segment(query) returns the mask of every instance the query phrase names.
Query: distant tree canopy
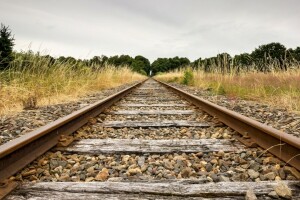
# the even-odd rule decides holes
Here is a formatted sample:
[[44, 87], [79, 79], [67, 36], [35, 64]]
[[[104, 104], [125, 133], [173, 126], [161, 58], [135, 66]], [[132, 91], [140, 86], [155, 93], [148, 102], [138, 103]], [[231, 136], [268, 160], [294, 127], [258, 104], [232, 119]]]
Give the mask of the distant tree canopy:
[[234, 65], [239, 66], [248, 66], [252, 64], [252, 58], [250, 54], [248, 53], [243, 53], [239, 55], [235, 55], [234, 58]]
[[116, 66], [127, 66], [131, 68], [134, 71], [141, 73], [145, 75], [149, 75], [150, 71], [150, 61], [146, 58], [140, 55], [136, 56], [133, 59], [131, 56], [127, 55], [123, 55], [119, 56], [117, 55], [115, 56], [109, 57], [106, 62], [109, 64]]
[[112, 65], [119, 66], [125, 66], [123, 65], [131, 66], [132, 62], [133, 62], [133, 58], [128, 55], [120, 55], [122, 56], [115, 55], [117, 56], [113, 56], [108, 59], [107, 63]]
[[146, 58], [140, 55], [139, 55], [135, 57], [132, 63], [132, 65], [131, 65], [133, 70], [146, 75], [149, 75], [151, 69], [150, 66], [150, 61]]
[[279, 43], [269, 43], [271, 44], [262, 45], [257, 48], [251, 53], [251, 57], [252, 57], [255, 64], [263, 71], [265, 67], [265, 65], [267, 65], [274, 61], [274, 60], [278, 61], [282, 70], [286, 70], [286, 65], [285, 67], [284, 62], [286, 59], [286, 47], [283, 45]]
[[190, 64], [195, 68], [197, 68], [202, 67], [205, 72], [209, 72], [214, 70], [217, 69], [224, 73], [229, 70], [230, 70], [231, 65], [230, 64], [232, 60], [232, 57], [227, 53], [221, 53], [214, 57], [206, 58], [204, 59], [200, 58], [196, 60], [192, 63]]
[[231, 72], [238, 72], [242, 69], [249, 71], [249, 70], [253, 70], [267, 72], [273, 69], [278, 70], [287, 70], [291, 66], [296, 66], [292, 64], [300, 63], [300, 47], [296, 47], [295, 49], [288, 49], [283, 45], [279, 43], [271, 43], [260, 46], [250, 53], [243, 53], [232, 57], [227, 53], [218, 54], [217, 56], [203, 59], [201, 58], [197, 59], [190, 64], [195, 68], [201, 68], [207, 72], [211, 72], [216, 71], [224, 73]]
[[188, 58], [182, 57], [180, 58], [177, 56], [173, 58], [159, 58], [154, 61], [151, 65], [151, 68], [153, 72], [153, 74], [155, 74], [159, 72], [164, 72], [176, 69], [182, 67], [183, 67], [190, 64], [190, 62]]
[[283, 45], [279, 43], [269, 43], [271, 44], [262, 45], [255, 49], [251, 54], [251, 55], [254, 59], [255, 60], [263, 59], [267, 58], [271, 58], [281, 60], [285, 59], [285, 57], [286, 47]]
[[287, 56], [288, 60], [296, 61], [300, 62], [300, 47], [296, 47], [295, 49], [288, 49], [287, 52], [288, 53]]
[[0, 34], [0, 70], [6, 69], [9, 65], [9, 63], [13, 60], [12, 53], [13, 53], [14, 39], [12, 35], [11, 36], [11, 31], [8, 26], [6, 26], [1, 23]]
[[89, 61], [90, 64], [103, 66], [107, 61], [108, 59], [108, 57], [104, 55], [100, 55], [102, 56], [95, 56], [91, 59]]

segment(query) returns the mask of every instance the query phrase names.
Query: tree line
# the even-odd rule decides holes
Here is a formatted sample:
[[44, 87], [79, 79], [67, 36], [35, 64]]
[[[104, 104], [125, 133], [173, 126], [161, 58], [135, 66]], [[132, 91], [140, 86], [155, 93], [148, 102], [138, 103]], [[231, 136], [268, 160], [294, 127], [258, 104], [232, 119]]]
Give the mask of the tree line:
[[26, 68], [24, 67], [29, 66], [34, 59], [32, 58], [40, 58], [35, 60], [40, 60], [40, 63], [46, 64], [50, 67], [58, 63], [67, 63], [71, 65], [75, 68], [79, 68], [84, 66], [93, 67], [103, 67], [107, 65], [112, 65], [117, 67], [124, 66], [130, 67], [134, 71], [145, 75], [149, 75], [151, 67], [150, 61], [146, 58], [140, 55], [133, 57], [126, 55], [117, 55], [109, 57], [103, 55], [99, 56], [95, 56], [90, 59], [77, 59], [73, 57], [69, 56], [68, 57], [62, 56], [55, 58], [50, 55], [40, 55], [40, 52], [35, 53], [31, 50], [18, 52], [13, 51], [14, 42], [14, 38], [11, 31], [9, 27], [4, 25], [1, 22], [0, 35], [0, 70], [5, 70], [9, 68], [14, 65], [21, 66], [21, 68]]
[[292, 48], [287, 49], [283, 44], [273, 42], [265, 45], [261, 45], [250, 53], [244, 53], [233, 56], [225, 52], [209, 58], [199, 58], [192, 62], [187, 58], [173, 57], [175, 58], [157, 58], [151, 65], [151, 69], [154, 74], [160, 72], [165, 72], [176, 69], [188, 66], [198, 69], [202, 69], [206, 72], [234, 73], [239, 73], [241, 70], [246, 71], [252, 71], [269, 72], [274, 70], [281, 71], [285, 71], [291, 68], [300, 67], [300, 47]]
[[109, 64], [117, 67], [122, 66], [128, 66], [134, 71], [146, 75], [153, 75], [161, 72], [165, 72], [187, 66], [199, 69], [203, 69], [206, 72], [216, 72], [227, 73], [238, 72], [242, 70], [247, 71], [257, 71], [266, 72], [274, 70], [280, 70], [285, 71], [296, 66], [299, 67], [300, 57], [300, 47], [296, 47], [295, 49], [287, 48], [283, 45], [279, 43], [271, 43], [260, 46], [250, 53], [243, 53], [232, 57], [229, 53], [222, 53], [210, 58], [199, 58], [192, 62], [187, 57], [158, 58], [151, 63], [146, 57], [139, 55], [132, 57], [128, 55], [117, 55], [108, 57], [104, 55], [94, 57], [90, 59], [78, 59], [71, 57], [66, 57], [62, 56], [55, 58], [49, 55], [43, 56], [40, 55], [31, 51], [25, 52], [13, 52], [14, 40], [11, 31], [8, 26], [1, 24], [0, 35], [0, 70], [8, 69], [12, 62], [17, 62], [22, 66], [26, 67], [26, 63], [30, 61], [29, 57], [36, 56], [46, 58], [48, 65], [52, 65], [58, 62], [67, 62], [72, 65], [76, 66], [101, 67]]
[[231, 55], [227, 53], [223, 53], [216, 55], [218, 56], [202, 59], [200, 58], [194, 61], [191, 65], [195, 68], [202, 68], [206, 72], [213, 72], [217, 71], [223, 73], [239, 72], [241, 70], [248, 71], [252, 71], [269, 72], [274, 70], [281, 71], [285, 71], [291, 68], [300, 67], [300, 47], [292, 48], [287, 49], [283, 44], [273, 42], [265, 45], [261, 45], [250, 53], [244, 53], [231, 57]]

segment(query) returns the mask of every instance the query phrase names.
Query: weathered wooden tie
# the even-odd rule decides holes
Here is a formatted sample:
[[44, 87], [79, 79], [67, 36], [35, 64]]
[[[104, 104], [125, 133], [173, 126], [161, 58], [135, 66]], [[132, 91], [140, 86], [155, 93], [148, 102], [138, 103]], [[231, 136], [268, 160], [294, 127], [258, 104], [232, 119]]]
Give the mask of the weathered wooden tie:
[[179, 98], [174, 98], [158, 97], [152, 97], [144, 98], [130, 97], [126, 97], [123, 99], [130, 101], [177, 101], [182, 99]]
[[106, 112], [106, 114], [119, 115], [187, 115], [196, 114], [195, 111], [191, 110], [117, 110], [119, 111], [114, 111]]
[[151, 93], [147, 92], [149, 93], [131, 93], [130, 96], [133, 97], [162, 97], [167, 95], [169, 97], [179, 97], [179, 96], [175, 94], [170, 92], [156, 93]]
[[[163, 87], [139, 87], [138, 90], [162, 90], [162, 88]], [[168, 91], [168, 90], [163, 88], [164, 90]]]
[[122, 107], [185, 107], [190, 106], [192, 105], [186, 104], [134, 104], [124, 103], [122, 104], [118, 104], [115, 106]]
[[100, 125], [104, 127], [120, 128], [125, 127], [143, 127], [147, 128], [154, 127], [203, 127], [203, 128], [212, 126], [213, 125], [205, 122], [200, 122], [184, 120], [165, 120], [163, 121], [118, 121], [105, 121], [101, 124]]
[[91, 154], [112, 153], [174, 153], [183, 152], [187, 153], [206, 152], [214, 152], [218, 151], [231, 152], [244, 149], [243, 145], [232, 143], [232, 140], [224, 139], [203, 139], [195, 140], [191, 139], [169, 140], [153, 140], [131, 139], [84, 139], [79, 141], [72, 144], [71, 146], [58, 148], [59, 150], [64, 151], [71, 153]]
[[[270, 182], [266, 181], [256, 182], [230, 182], [206, 183], [200, 180], [164, 180], [166, 181], [128, 182], [64, 182], [52, 182], [26, 183], [21, 186], [19, 190], [14, 191], [11, 195], [7, 197], [7, 200], [26, 199], [105, 199], [131, 199], [147, 199], [146, 197], [153, 199], [178, 199], [182, 198], [199, 199], [205, 198], [226, 199], [245, 199], [246, 191], [251, 188], [259, 199], [264, 199], [269, 193], [273, 191], [278, 182]], [[299, 199], [300, 195], [299, 185], [299, 181], [284, 181], [292, 191], [293, 195], [293, 199]]]

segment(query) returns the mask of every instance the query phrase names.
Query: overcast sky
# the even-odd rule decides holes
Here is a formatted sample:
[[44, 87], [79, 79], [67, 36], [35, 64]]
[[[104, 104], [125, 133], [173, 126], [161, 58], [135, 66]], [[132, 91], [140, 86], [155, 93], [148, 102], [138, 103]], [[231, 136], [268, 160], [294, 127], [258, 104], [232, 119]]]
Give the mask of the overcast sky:
[[30, 44], [32, 50], [46, 51], [54, 56], [72, 56], [78, 58], [87, 58], [103, 54], [109, 56], [118, 54], [143, 55], [152, 61], [158, 57], [172, 57], [176, 56], [187, 57], [192, 60], [199, 58], [214, 56], [218, 53], [227, 52], [233, 55], [245, 52], [250, 52], [259, 45], [271, 42], [279, 42], [290, 48], [300, 46], [300, 0], [294, 0], [168, 0], [44, 0], [0, 0], [0, 22], [9, 25], [15, 37], [15, 50], [28, 49]]

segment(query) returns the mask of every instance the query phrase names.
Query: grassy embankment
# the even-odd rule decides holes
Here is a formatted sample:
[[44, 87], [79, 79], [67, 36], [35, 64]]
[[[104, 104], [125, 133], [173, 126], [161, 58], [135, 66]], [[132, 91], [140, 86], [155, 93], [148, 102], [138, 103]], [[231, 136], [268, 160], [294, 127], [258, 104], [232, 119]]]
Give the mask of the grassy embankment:
[[9, 114], [22, 110], [25, 107], [30, 107], [46, 105], [58, 103], [68, 102], [76, 100], [80, 97], [100, 90], [111, 88], [135, 81], [144, 79], [145, 77], [137, 73], [132, 72], [130, 69], [125, 67], [117, 68], [113, 66], [97, 67], [78, 66], [67, 62], [61, 63], [50, 64], [51, 60], [44, 57], [31, 56], [25, 61], [16, 59], [9, 70], [0, 72], [0, 115]]
[[300, 113], [300, 70], [290, 70], [286, 72], [272, 72], [266, 73], [252, 72], [248, 72], [237, 74], [229, 74], [223, 75], [220, 73], [206, 73], [201, 70], [190, 70], [182, 69], [168, 73], [160, 74], [156, 76], [157, 79], [168, 82], [175, 82], [193, 86], [197, 88], [208, 89], [212, 90], [214, 94], [225, 95], [232, 98], [237, 97], [248, 100], [252, 100], [268, 104], [274, 106], [288, 109], [288, 110]]

